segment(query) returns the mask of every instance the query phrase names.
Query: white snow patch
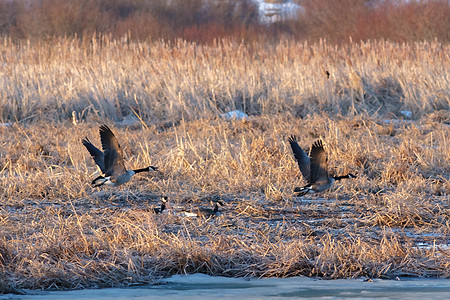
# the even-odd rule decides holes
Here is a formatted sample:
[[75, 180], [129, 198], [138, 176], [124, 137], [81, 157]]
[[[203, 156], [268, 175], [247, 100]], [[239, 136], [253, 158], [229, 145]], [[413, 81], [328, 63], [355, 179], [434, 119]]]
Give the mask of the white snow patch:
[[412, 116], [412, 112], [407, 110], [399, 112], [404, 116], [408, 118], [411, 118]]
[[233, 120], [231, 119], [239, 120], [248, 118], [248, 115], [245, 113], [239, 110], [235, 110], [227, 113], [221, 114], [221, 116], [227, 120]]

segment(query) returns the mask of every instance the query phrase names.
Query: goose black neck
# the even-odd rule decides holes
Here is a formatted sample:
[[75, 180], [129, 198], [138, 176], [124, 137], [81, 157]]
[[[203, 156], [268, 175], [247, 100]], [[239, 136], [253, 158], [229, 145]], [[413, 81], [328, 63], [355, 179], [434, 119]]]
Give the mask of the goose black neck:
[[218, 205], [216, 202], [213, 210], [213, 213], [217, 213], [218, 211]]
[[150, 167], [145, 167], [147, 168], [143, 168], [132, 170], [136, 173], [145, 172], [148, 172], [150, 169]]
[[354, 176], [350, 174], [346, 174], [348, 175], [340, 176], [333, 176], [333, 178], [336, 182], [337, 181], [344, 179], [353, 178]]
[[166, 207], [166, 204], [164, 203], [162, 203], [160, 209], [160, 213], [164, 211]]

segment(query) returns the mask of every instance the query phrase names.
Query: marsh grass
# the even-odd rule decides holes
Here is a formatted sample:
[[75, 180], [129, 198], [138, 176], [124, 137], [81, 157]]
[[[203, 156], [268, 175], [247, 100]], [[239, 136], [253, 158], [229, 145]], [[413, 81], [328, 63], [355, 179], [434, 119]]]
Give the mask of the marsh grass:
[[[227, 276], [283, 277], [299, 275], [341, 278], [362, 276], [391, 278], [397, 276], [450, 277], [448, 240], [450, 235], [449, 204], [450, 145], [448, 118], [448, 46], [436, 44], [398, 45], [379, 41], [337, 49], [325, 44], [311, 45], [283, 42], [276, 46], [236, 44], [224, 41], [215, 46], [201, 46], [180, 42], [175, 45], [104, 40], [100, 46], [95, 39], [84, 44], [62, 39], [56, 46], [3, 43], [4, 63], [1, 73], [1, 117], [14, 125], [0, 127], [0, 269], [0, 291], [21, 293], [26, 289], [105, 287], [152, 283], [167, 275], [199, 272]], [[97, 169], [80, 141], [86, 135], [99, 147], [98, 125], [104, 122], [111, 126], [124, 149], [126, 166], [133, 168], [151, 164], [159, 167], [162, 173], [140, 174], [127, 184], [116, 189], [93, 189], [89, 185]], [[306, 150], [317, 138], [324, 138], [332, 174], [357, 173], [358, 179], [343, 181], [319, 196], [292, 198], [292, 189], [304, 183], [287, 142], [292, 133]], [[180, 216], [178, 212], [209, 204], [216, 199], [224, 200], [223, 215], [207, 220]], [[250, 115], [248, 119], [225, 121], [218, 114], [239, 108]], [[152, 208], [158, 205], [160, 194], [169, 196], [169, 209], [165, 214], [153, 215]], [[133, 126], [123, 126], [122, 119], [134, 115], [137, 121]], [[401, 110], [412, 110], [413, 120], [402, 117]], [[79, 124], [71, 123], [72, 111], [78, 112]], [[323, 70], [327, 70], [333, 75], [327, 80]]]
[[[183, 118], [187, 121], [200, 117], [215, 116], [230, 110], [239, 109], [250, 115], [267, 115], [289, 112], [302, 117], [314, 112], [347, 115], [393, 116], [402, 117], [401, 110], [411, 110], [413, 120], [440, 110], [448, 110], [448, 45], [435, 42], [414, 43], [409, 45], [378, 41], [352, 43], [338, 48], [324, 42], [312, 45], [284, 40], [277, 44], [261, 43], [237, 43], [231, 40], [221, 40], [210, 46], [178, 41], [174, 43], [158, 42], [150, 43], [111, 39], [105, 36], [88, 39], [58, 39], [47, 42], [12, 42], [6, 39], [0, 45], [0, 51], [4, 53], [0, 85], [0, 120], [66, 119], [76, 110], [82, 120], [90, 116], [119, 120], [128, 115], [138, 114], [145, 122], [160, 123], [165, 120], [167, 126]], [[331, 74], [329, 79], [325, 74], [325, 70]]]

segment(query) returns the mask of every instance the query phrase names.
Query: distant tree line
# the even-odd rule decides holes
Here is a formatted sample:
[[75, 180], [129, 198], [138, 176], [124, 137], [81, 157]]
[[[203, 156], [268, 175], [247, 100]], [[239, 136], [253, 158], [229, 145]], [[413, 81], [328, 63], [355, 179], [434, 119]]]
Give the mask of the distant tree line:
[[171, 39], [182, 38], [187, 40], [208, 43], [217, 38], [226, 37], [249, 40], [266, 39], [277, 39], [281, 36], [287, 36], [296, 39], [316, 40], [324, 37], [331, 42], [347, 41], [351, 36], [353, 40], [361, 40], [382, 38], [398, 41], [411, 41], [437, 39], [447, 43], [450, 39], [450, 5], [448, 0], [300, 0], [295, 1], [305, 9], [299, 12], [297, 18], [269, 24], [261, 24], [259, 16], [259, 12], [256, 2], [252, 0], [25, 0], [0, 0], [0, 35], [15, 40], [29, 39], [38, 40], [63, 36], [75, 36], [80, 37], [96, 34], [106, 34], [119, 38], [125, 35], [133, 39]]

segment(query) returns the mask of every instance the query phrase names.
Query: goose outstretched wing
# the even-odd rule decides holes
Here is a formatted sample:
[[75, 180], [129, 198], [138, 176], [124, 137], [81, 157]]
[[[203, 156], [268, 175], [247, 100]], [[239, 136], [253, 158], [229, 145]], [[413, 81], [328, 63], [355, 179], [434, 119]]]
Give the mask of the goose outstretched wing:
[[322, 140], [317, 140], [319, 141], [314, 142], [312, 146], [310, 151], [311, 171], [310, 177], [311, 181], [310, 183], [325, 181], [328, 181], [327, 160], [325, 149], [324, 151]]
[[108, 126], [102, 125], [100, 128], [100, 134], [102, 146], [104, 153], [104, 165], [106, 170], [104, 175], [108, 176], [114, 174], [122, 174], [126, 172], [123, 159], [123, 152], [117, 139], [112, 132]]
[[297, 143], [296, 137], [292, 135], [293, 136], [290, 136], [288, 140], [291, 146], [294, 156], [297, 161], [300, 170], [303, 176], [308, 183], [310, 183], [310, 176], [311, 172], [310, 171], [310, 159]]
[[87, 149], [94, 160], [94, 161], [99, 167], [102, 173], [105, 173], [106, 171], [104, 163], [104, 153], [99, 149], [93, 145], [87, 137], [82, 140], [82, 143], [86, 148]]

